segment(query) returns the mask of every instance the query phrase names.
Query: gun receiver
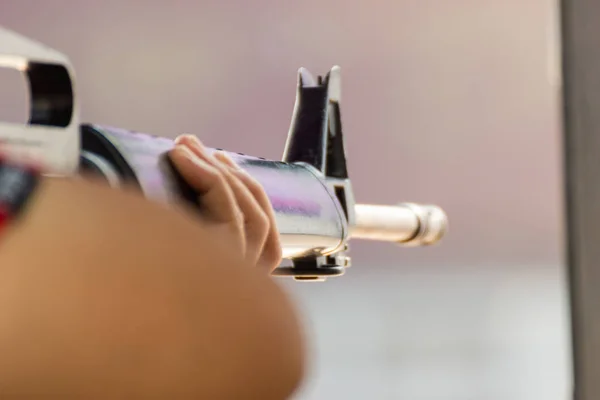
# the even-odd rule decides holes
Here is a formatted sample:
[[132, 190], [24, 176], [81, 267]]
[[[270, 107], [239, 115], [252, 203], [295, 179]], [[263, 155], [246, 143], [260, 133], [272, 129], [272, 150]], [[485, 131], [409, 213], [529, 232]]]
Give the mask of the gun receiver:
[[[295, 106], [282, 161], [267, 160], [238, 153], [227, 153], [263, 185], [274, 209], [284, 257], [292, 262], [292, 266], [281, 266], [274, 271], [274, 275], [314, 281], [341, 275], [350, 264], [350, 258], [346, 255], [350, 238], [388, 241], [408, 246], [428, 245], [437, 242], [446, 233], [447, 221], [445, 213], [437, 206], [406, 203], [394, 206], [384, 206], [356, 204], [348, 173], [343, 140], [340, 109], [341, 80], [339, 67], [333, 67], [325, 77], [314, 77], [305, 69], [299, 69]], [[173, 140], [111, 127], [80, 123], [73, 82], [73, 69], [67, 57], [34, 41], [0, 27], [0, 66], [17, 69], [25, 73], [29, 83], [31, 104], [29, 122], [25, 125], [0, 123], [0, 144], [8, 151], [17, 156], [35, 157], [43, 162], [50, 174], [64, 176], [84, 172], [101, 176], [114, 188], [124, 184], [137, 186], [148, 198], [160, 201], [177, 201], [183, 199], [197, 204], [197, 196], [172, 167], [165, 155], [173, 146]]]

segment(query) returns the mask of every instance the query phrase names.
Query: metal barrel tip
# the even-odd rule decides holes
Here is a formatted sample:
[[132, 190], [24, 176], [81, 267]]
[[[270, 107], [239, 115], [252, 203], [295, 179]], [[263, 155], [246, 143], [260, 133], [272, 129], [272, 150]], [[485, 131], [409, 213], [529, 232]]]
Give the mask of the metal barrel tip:
[[421, 227], [420, 231], [415, 240], [419, 242], [419, 245], [431, 245], [437, 243], [446, 235], [448, 228], [448, 219], [447, 215], [440, 207], [433, 205], [421, 205], [422, 210], [419, 214], [419, 216]]

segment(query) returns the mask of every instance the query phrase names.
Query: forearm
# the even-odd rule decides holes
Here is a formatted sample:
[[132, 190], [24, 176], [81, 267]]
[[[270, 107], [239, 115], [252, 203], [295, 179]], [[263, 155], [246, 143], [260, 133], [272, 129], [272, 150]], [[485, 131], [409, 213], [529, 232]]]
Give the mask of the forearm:
[[54, 181], [44, 185], [20, 224], [8, 234], [0, 248], [0, 355], [0, 398], [7, 399], [28, 396], [71, 398], [142, 397], [236, 399], [250, 398], [283, 399], [294, 389], [302, 374], [302, 342], [293, 309], [283, 294], [267, 276], [228, 257], [225, 246], [202, 229], [201, 223], [185, 213], [141, 200], [137, 195], [120, 193], [90, 184]]

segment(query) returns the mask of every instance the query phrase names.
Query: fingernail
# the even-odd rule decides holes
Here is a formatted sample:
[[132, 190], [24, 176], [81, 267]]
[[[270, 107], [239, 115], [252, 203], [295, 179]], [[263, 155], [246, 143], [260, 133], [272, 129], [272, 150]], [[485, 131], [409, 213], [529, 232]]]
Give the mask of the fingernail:
[[181, 156], [189, 160], [196, 165], [204, 169], [210, 168], [210, 164], [204, 160], [191, 150], [188, 146], [184, 145], [177, 145], [173, 150], [179, 152]]
[[[181, 155], [186, 155], [186, 150], [187, 148], [183, 145], [179, 144], [176, 142], [175, 146], [168, 152], [171, 154], [178, 153]], [[188, 150], [189, 152], [189, 149]]]
[[197, 158], [198, 158], [190, 149], [187, 145], [179, 144], [174, 147], [172, 151], [178, 153], [182, 156], [189, 159], [193, 160]]
[[174, 141], [175, 144], [181, 144], [182, 141], [189, 140], [187, 138], [192, 135], [187, 134], [183, 134], [178, 136], [177, 136], [175, 140]]
[[202, 143], [196, 136], [188, 134], [184, 134], [186, 135], [182, 135], [175, 139], [175, 143], [190, 146], [204, 153], [205, 151], [204, 145]]
[[215, 157], [217, 157], [220, 161], [237, 170], [241, 170], [241, 168], [230, 156], [225, 153], [221, 151], [219, 151], [215, 153]]
[[194, 135], [186, 133], [185, 133], [176, 137], [175, 142], [178, 143], [183, 140], [183, 141], [188, 140], [194, 141], [199, 139]]

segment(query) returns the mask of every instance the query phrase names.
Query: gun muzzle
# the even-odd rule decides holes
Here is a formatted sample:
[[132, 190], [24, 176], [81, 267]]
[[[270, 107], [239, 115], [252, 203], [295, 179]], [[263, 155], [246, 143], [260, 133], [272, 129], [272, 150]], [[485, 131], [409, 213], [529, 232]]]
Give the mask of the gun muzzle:
[[437, 206], [408, 203], [403, 203], [395, 206], [360, 204], [355, 205], [355, 223], [350, 232], [351, 238], [393, 242], [405, 246], [420, 246], [434, 244], [444, 236], [447, 230], [448, 222], [445, 212]]

